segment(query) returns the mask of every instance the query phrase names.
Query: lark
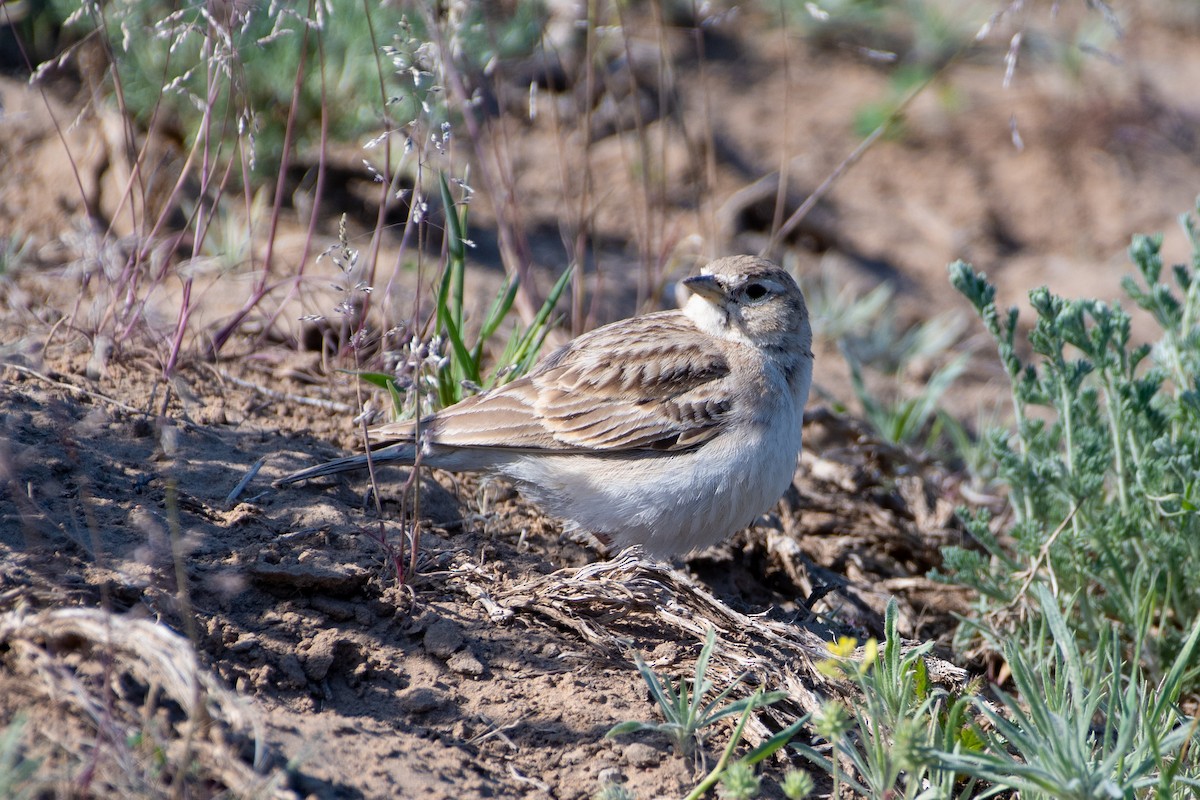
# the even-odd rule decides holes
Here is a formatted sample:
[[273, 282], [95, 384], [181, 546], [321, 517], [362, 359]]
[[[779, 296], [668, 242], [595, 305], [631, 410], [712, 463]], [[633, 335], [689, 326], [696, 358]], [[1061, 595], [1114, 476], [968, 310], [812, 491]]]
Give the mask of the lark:
[[[801, 444], [802, 417], [813, 377], [812, 332], [804, 295], [789, 273], [770, 262], [750, 255], [719, 258], [682, 282], [690, 294], [682, 309], [635, 316], [585, 333], [547, 356], [526, 376], [425, 417], [418, 428], [412, 420], [387, 424], [370, 431], [373, 464], [413, 464], [419, 452], [422, 465], [450, 471], [481, 471], [504, 476], [545, 511], [619, 549], [636, 543], [660, 558], [712, 545], [746, 526], [771, 507], [791, 484]], [[283, 478], [281, 484], [367, 467], [368, 455], [361, 454], [318, 465]]]

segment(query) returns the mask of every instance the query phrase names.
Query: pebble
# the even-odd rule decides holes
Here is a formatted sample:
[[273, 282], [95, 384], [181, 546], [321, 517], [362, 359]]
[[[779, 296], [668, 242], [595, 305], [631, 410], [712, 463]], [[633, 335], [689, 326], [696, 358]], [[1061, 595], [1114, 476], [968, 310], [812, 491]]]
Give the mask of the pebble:
[[444, 705], [448, 700], [442, 692], [429, 687], [411, 687], [397, 694], [396, 704], [400, 711], [411, 714], [420, 714], [430, 712]]
[[448, 658], [464, 645], [464, 638], [460, 627], [451, 620], [441, 619], [429, 626], [424, 635], [423, 642], [426, 651], [431, 655], [444, 660]]
[[662, 754], [655, 748], [645, 743], [635, 742], [628, 745], [624, 751], [625, 760], [632, 766], [643, 768], [653, 767], [659, 765], [662, 759]]
[[480, 661], [469, 649], [465, 649], [450, 656], [447, 662], [447, 666], [452, 672], [471, 677], [481, 677], [485, 670], [484, 665]]
[[299, 659], [296, 655], [290, 653], [283, 656], [279, 661], [279, 668], [282, 674], [282, 679], [281, 683], [292, 688], [304, 688], [307, 684], [305, 671]]
[[335, 629], [329, 629], [320, 632], [309, 641], [308, 650], [304, 660], [303, 668], [307, 677], [314, 682], [319, 682], [326, 677], [335, 659], [337, 647], [342, 640]]

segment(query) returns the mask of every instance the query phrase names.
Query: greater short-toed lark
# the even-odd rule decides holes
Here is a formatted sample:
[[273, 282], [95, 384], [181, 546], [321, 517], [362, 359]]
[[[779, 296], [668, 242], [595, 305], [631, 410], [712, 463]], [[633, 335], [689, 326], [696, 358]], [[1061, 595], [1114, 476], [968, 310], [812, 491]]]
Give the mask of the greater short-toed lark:
[[[640, 543], [654, 556], [681, 553], [718, 542], [768, 509], [790, 485], [801, 443], [802, 416], [812, 380], [811, 326], [803, 295], [790, 274], [765, 260], [748, 256], [719, 258], [682, 283], [692, 293], [682, 310], [653, 313], [618, 321], [582, 335], [548, 356], [528, 375], [424, 418], [420, 427], [421, 464], [450, 471], [485, 471], [506, 476], [546, 511], [618, 548]], [[371, 453], [372, 462], [413, 464], [418, 450], [413, 421], [386, 424], [371, 431], [371, 438], [382, 446]], [[366, 467], [367, 455], [357, 455], [313, 467], [284, 478], [279, 484]]]

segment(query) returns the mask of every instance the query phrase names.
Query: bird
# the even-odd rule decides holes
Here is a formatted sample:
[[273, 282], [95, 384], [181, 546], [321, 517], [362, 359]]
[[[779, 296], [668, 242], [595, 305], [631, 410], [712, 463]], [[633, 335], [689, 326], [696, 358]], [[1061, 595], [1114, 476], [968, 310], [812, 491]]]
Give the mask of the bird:
[[[765, 259], [743, 255], [718, 258], [681, 282], [689, 295], [682, 308], [634, 316], [588, 331], [549, 354], [524, 376], [422, 418], [385, 424], [369, 431], [374, 465], [415, 463], [450, 471], [479, 471], [504, 476], [541, 509], [565, 522], [565, 531], [584, 531], [617, 550], [640, 544], [646, 553], [659, 559], [684, 554], [722, 541], [766, 512], [791, 485], [802, 442], [802, 419], [813, 377], [812, 330], [803, 292], [787, 271]], [[367, 467], [367, 453], [319, 464], [276, 481], [276, 486]]]

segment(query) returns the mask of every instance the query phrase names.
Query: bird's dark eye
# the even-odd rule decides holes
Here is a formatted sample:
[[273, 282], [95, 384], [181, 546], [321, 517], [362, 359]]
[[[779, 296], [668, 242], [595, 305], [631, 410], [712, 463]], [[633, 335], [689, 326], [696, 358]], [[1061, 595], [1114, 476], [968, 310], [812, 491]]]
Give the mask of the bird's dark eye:
[[769, 291], [763, 284], [757, 283], [751, 283], [746, 287], [745, 292], [746, 296], [751, 300], [759, 300], [765, 297]]

